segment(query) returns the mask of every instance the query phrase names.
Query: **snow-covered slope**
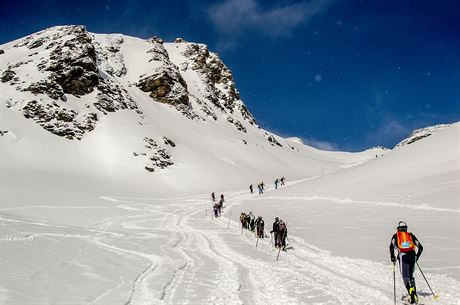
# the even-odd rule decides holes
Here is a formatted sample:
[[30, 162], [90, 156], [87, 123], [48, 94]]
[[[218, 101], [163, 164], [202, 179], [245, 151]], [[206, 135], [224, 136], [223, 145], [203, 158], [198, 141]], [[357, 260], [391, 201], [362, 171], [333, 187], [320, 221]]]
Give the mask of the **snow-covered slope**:
[[[164, 43], [158, 38], [145, 40], [118, 34], [91, 34], [79, 25], [51, 28], [1, 46], [0, 65], [2, 78], [0, 103], [3, 170], [6, 176], [6, 203], [24, 200], [18, 194], [30, 184], [40, 183], [49, 196], [58, 188], [73, 192], [74, 186], [56, 175], [56, 181], [24, 179], [19, 183], [13, 177], [26, 177], [33, 173], [58, 172], [77, 177], [97, 177], [112, 181], [105, 186], [116, 185], [115, 189], [125, 192], [133, 191], [151, 194], [154, 185], [154, 193], [172, 194], [207, 191], [224, 185], [228, 188], [246, 186], [256, 179], [271, 181], [274, 177], [285, 175], [286, 168], [294, 168], [290, 178], [297, 178], [335, 171], [345, 163], [361, 162], [370, 159], [374, 153], [326, 153], [285, 140], [259, 128], [239, 96], [230, 71], [214, 53], [208, 51], [206, 45], [184, 42], [179, 39], [174, 43]], [[84, 185], [90, 179], [79, 179]]]
[[[409, 137], [403, 140], [395, 146], [395, 150], [403, 146], [408, 145], [427, 137], [439, 131], [447, 128], [453, 125], [453, 124], [438, 124], [440, 125], [431, 126], [415, 130], [411, 133]], [[459, 123], [454, 123], [454, 124], [458, 124]]]
[[[0, 176], [0, 265], [0, 304], [354, 304], [392, 304], [393, 285], [387, 247], [397, 221], [404, 219], [426, 247], [421, 262], [432, 285], [441, 297], [437, 304], [455, 304], [459, 298], [459, 206], [460, 169], [459, 124], [449, 126], [422, 140], [393, 151], [375, 148], [359, 153], [327, 152], [303, 145], [300, 141], [282, 138], [260, 128], [240, 98], [230, 70], [204, 45], [185, 42], [165, 43], [158, 38], [144, 40], [119, 34], [93, 34], [78, 25], [52, 28], [0, 46]], [[276, 215], [288, 222], [291, 250], [281, 253], [279, 263], [268, 239], [256, 241], [252, 233], [240, 230], [238, 222], [239, 213], [251, 211], [264, 217], [267, 230]], [[223, 218], [213, 219], [210, 212], [212, 191], [227, 195]], [[248, 186], [266, 182], [267, 192], [261, 195], [249, 195]], [[419, 291], [424, 303], [431, 304], [427, 288], [417, 273]], [[275, 190], [272, 181], [283, 176], [287, 177], [287, 185]], [[398, 300], [403, 288], [398, 278]]]

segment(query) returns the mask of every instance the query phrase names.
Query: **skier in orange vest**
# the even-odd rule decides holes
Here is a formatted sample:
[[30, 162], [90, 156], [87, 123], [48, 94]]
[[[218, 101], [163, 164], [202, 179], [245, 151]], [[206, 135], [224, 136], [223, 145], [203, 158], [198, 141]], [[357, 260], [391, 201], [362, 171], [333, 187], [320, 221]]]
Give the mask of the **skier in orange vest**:
[[[416, 291], [415, 278], [414, 280], [413, 274], [415, 270], [415, 265], [423, 250], [423, 247], [414, 234], [410, 232], [407, 232], [407, 224], [401, 220], [398, 224], [397, 231], [392, 237], [389, 248], [390, 252], [391, 260], [396, 265], [396, 257], [398, 260], [401, 274], [406, 288], [409, 294], [411, 304], [418, 302], [418, 297]], [[417, 248], [417, 253], [415, 252], [415, 248]], [[395, 255], [395, 249], [396, 253], [397, 257]]]

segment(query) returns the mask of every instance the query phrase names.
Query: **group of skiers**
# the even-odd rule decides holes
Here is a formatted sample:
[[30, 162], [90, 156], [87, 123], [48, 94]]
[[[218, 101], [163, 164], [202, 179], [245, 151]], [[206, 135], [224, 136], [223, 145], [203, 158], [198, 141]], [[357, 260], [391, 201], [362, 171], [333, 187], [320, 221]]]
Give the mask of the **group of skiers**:
[[[249, 230], [253, 232], [255, 231], [258, 238], [263, 238], [267, 237], [264, 230], [264, 220], [260, 215], [256, 218], [252, 212], [247, 213], [241, 212], [240, 217], [241, 228]], [[282, 250], [286, 250], [287, 228], [286, 223], [279, 219], [279, 217], [275, 217], [275, 220], [272, 227], [271, 233], [274, 244], [276, 248], [281, 248]]]
[[220, 199], [217, 203], [216, 200], [215, 194], [213, 191], [211, 194], [211, 198], [214, 203], [213, 208], [214, 217], [217, 217], [221, 215], [224, 201], [224, 195], [222, 194], [220, 195]]
[[252, 212], [247, 213], [241, 212], [240, 217], [241, 228], [249, 230], [253, 232], [256, 232], [256, 236], [259, 238], [263, 238], [265, 237], [264, 228], [264, 221], [263, 219], [260, 215], [256, 218]]
[[[274, 182], [275, 188], [276, 190], [280, 184], [281, 186], [285, 185], [285, 177], [281, 177], [283, 178], [276, 178]], [[257, 185], [258, 191], [259, 194], [263, 194], [263, 193], [265, 190], [265, 185], [263, 181]], [[253, 194], [254, 192], [254, 188], [252, 184], [249, 187], [250, 193]]]

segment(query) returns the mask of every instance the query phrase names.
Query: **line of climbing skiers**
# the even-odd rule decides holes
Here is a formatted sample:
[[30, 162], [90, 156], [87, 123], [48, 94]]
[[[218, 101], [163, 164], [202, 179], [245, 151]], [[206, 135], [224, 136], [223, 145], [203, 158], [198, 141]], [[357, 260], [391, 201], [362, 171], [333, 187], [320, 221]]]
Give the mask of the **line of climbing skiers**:
[[255, 232], [258, 238], [264, 238], [266, 237], [264, 231], [264, 221], [263, 219], [260, 215], [256, 218], [254, 214], [250, 212], [247, 214], [243, 212], [241, 212], [240, 217], [241, 228], [244, 229], [251, 230], [249, 231]]
[[[285, 182], [286, 178], [284, 177], [280, 178], [276, 178], [274, 182], [275, 188], [276, 190], [280, 184], [281, 186], [285, 185]], [[263, 181], [257, 185], [258, 193], [262, 195], [265, 190], [265, 185]], [[254, 192], [254, 188], [252, 184], [249, 187], [250, 193], [253, 194]]]
[[211, 196], [212, 202], [214, 202], [213, 209], [214, 217], [217, 217], [221, 215], [223, 207], [224, 202], [225, 202], [223, 193], [220, 195], [220, 199], [217, 203], [216, 200], [215, 193], [213, 192], [212, 191]]
[[[256, 218], [252, 212], [247, 213], [241, 212], [240, 217], [241, 228], [249, 230], [253, 232], [256, 231], [257, 238], [262, 238], [269, 237], [265, 234], [264, 227], [264, 220], [260, 215]], [[276, 248], [281, 248], [282, 250], [286, 250], [287, 228], [287, 224], [278, 218], [280, 217], [275, 217], [275, 220], [273, 224], [271, 232], [273, 241]]]
[[[417, 238], [412, 232], [408, 232], [408, 226], [404, 221], [400, 221], [394, 234], [391, 239], [389, 248], [391, 260], [395, 267], [398, 260], [400, 272], [406, 289], [409, 295], [410, 303], [414, 304], [418, 303], [418, 297], [414, 275], [415, 267], [423, 251], [423, 246]], [[256, 231], [256, 235], [260, 238], [269, 237], [265, 235], [263, 218], [259, 216], [256, 218], [252, 212], [247, 213], [241, 212], [240, 216], [241, 228], [249, 230], [253, 232]], [[270, 232], [276, 248], [281, 248], [283, 251], [286, 250], [287, 229], [287, 224], [278, 218], [280, 217], [276, 217]], [[214, 214], [216, 218], [221, 214], [225, 196], [221, 193], [219, 202], [214, 203]], [[285, 184], [285, 177], [280, 179], [281, 185]], [[213, 202], [216, 200], [214, 191], [211, 195]], [[263, 181], [259, 186], [263, 189]], [[252, 185], [250, 187], [251, 193], [253, 192]], [[275, 188], [277, 188], [277, 183], [275, 180]], [[432, 291], [433, 295], [436, 297]]]

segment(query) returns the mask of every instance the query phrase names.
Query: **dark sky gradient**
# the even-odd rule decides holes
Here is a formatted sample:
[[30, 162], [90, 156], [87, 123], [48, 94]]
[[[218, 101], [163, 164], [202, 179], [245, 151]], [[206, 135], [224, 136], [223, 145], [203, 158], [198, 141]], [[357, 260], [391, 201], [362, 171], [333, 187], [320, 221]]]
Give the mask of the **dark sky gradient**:
[[243, 99], [262, 127], [284, 136], [299, 136], [312, 145], [323, 148], [355, 151], [378, 145], [392, 147], [415, 128], [441, 123], [460, 121], [460, 1], [417, 1], [413, 0], [399, 1], [341, 1], [337, 0], [281, 1], [246, 0], [206, 1], [19, 1], [1, 0], [0, 43], [4, 43], [50, 26], [66, 24], [84, 24], [91, 32], [106, 33], [116, 32], [147, 38], [156, 35], [169, 42], [178, 37], [206, 44], [221, 57], [232, 70]]

